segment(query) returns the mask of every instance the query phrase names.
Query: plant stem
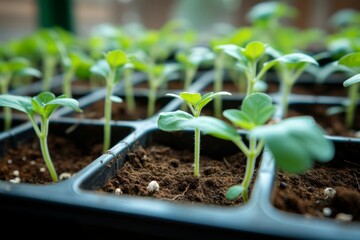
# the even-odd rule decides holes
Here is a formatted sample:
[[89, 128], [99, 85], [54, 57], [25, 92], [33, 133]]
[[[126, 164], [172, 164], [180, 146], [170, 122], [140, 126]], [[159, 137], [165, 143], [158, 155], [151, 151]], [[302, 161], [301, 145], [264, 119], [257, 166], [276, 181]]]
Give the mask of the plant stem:
[[43, 73], [42, 87], [43, 91], [49, 91], [51, 87], [51, 84], [52, 80], [55, 70], [56, 64], [57, 62], [56, 57], [52, 56], [47, 56], [43, 58], [44, 64], [44, 71], [43, 69], [44, 75]]
[[75, 70], [75, 68], [74, 67], [70, 67], [67, 71], [66, 70], [64, 74], [63, 87], [63, 92], [66, 96], [67, 97], [72, 98], [71, 83], [72, 80], [74, 76]]
[[195, 177], [199, 177], [200, 175], [199, 171], [200, 167], [199, 164], [200, 166], [200, 130], [199, 128], [195, 128], [195, 134], [194, 139], [195, 137], [194, 154], [194, 175]]
[[247, 75], [248, 77], [248, 82], [247, 87], [246, 96], [250, 96], [254, 91], [254, 87], [256, 80], [256, 62], [251, 61], [250, 63], [249, 74]]
[[290, 83], [286, 81], [282, 81], [281, 84], [281, 88], [282, 100], [281, 105], [282, 103], [282, 112], [281, 114], [282, 118], [286, 118], [288, 110], [288, 98], [291, 91], [292, 85], [293, 84], [288, 84]]
[[[7, 107], [5, 107], [3, 108], [4, 116], [4, 129], [5, 131], [10, 129], [11, 128], [12, 116], [12, 112], [11, 108]], [[1, 90], [0, 88], [1, 94], [7, 94], [11, 77], [11, 75], [9, 74], [4, 74], [0, 79], [0, 84]]]
[[133, 88], [131, 80], [132, 80], [133, 74], [133, 70], [131, 69], [124, 69], [124, 81], [126, 100], [127, 108], [127, 112], [129, 113], [133, 113], [135, 110], [135, 101], [133, 92]]
[[348, 129], [352, 128], [354, 122], [354, 118], [358, 96], [359, 84], [351, 84], [353, 85], [349, 86], [348, 93], [348, 98], [350, 102], [348, 104], [346, 110], [346, 117], [345, 122]]
[[[222, 51], [219, 56], [217, 58], [215, 62], [215, 75], [214, 88], [214, 92], [218, 92], [222, 91], [223, 85], [223, 80], [224, 60], [224, 54]], [[214, 116], [218, 118], [220, 118], [222, 113], [222, 99], [221, 97], [217, 97], [213, 99], [214, 103]]]
[[[196, 67], [190, 67], [192, 68], [187, 68], [185, 74], [185, 78], [183, 91], [186, 92], [187, 92], [193, 80], [196, 73], [197, 69]], [[187, 106], [186, 103], [183, 103], [181, 107], [181, 110], [185, 111]]]
[[112, 112], [112, 106], [111, 97], [113, 89], [113, 84], [115, 76], [115, 70], [111, 70], [110, 73], [109, 77], [107, 80], [107, 91], [105, 99], [105, 103], [104, 114], [105, 118], [104, 133], [104, 139], [103, 152], [105, 152], [110, 149], [111, 131], [111, 126], [110, 124]]
[[42, 118], [41, 121], [41, 132], [38, 136], [40, 143], [42, 154], [47, 167], [51, 177], [54, 182], [56, 182], [58, 181], [58, 177], [54, 166], [52, 162], [48, 148], [47, 140], [49, 124], [49, 120], [47, 119]]

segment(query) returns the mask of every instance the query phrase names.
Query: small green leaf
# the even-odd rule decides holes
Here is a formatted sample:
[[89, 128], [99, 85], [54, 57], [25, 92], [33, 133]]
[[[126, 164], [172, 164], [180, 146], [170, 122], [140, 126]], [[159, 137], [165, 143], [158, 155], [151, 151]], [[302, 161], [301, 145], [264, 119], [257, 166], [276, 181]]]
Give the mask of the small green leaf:
[[244, 191], [244, 187], [240, 185], [235, 185], [231, 187], [226, 191], [226, 199], [231, 200], [235, 200], [242, 195], [243, 191]]
[[183, 125], [182, 127], [183, 122], [189, 121], [189, 120], [194, 118], [193, 116], [186, 112], [179, 110], [178, 110], [174, 112], [166, 112], [160, 113], [159, 117], [157, 121], [158, 128], [165, 131], [178, 131], [184, 129]]
[[266, 48], [266, 46], [264, 43], [257, 41], [253, 41], [255, 42], [250, 42], [250, 43], [246, 45], [245, 49], [243, 49], [243, 52], [245, 56], [253, 61], [256, 61], [262, 57], [265, 52]]
[[34, 68], [26, 67], [28, 68], [23, 68], [23, 69], [15, 73], [15, 76], [23, 77], [24, 76], [32, 76], [38, 78], [40, 78], [42, 75], [40, 71]]
[[267, 94], [261, 93], [254, 93], [245, 98], [241, 106], [241, 110], [231, 109], [224, 111], [224, 116], [232, 122], [233, 124], [246, 130], [250, 130], [258, 126], [261, 126], [267, 122], [272, 117], [275, 112], [276, 108], [272, 103], [271, 98]]
[[360, 74], [357, 74], [355, 75], [343, 82], [343, 86], [346, 87], [347, 87], [356, 83], [360, 82]]
[[218, 96], [225, 95], [231, 95], [231, 93], [223, 91], [221, 92], [214, 93], [212, 92], [202, 95], [201, 100], [197, 102], [196, 108], [198, 108], [200, 112], [201, 110], [204, 106], [205, 106], [212, 100], [216, 97]]
[[30, 97], [18, 96], [6, 94], [2, 94], [4, 95], [0, 95], [0, 106], [12, 108], [22, 112], [30, 114], [33, 112], [31, 103], [31, 99]]
[[229, 140], [231, 141], [236, 138], [239, 138], [239, 135], [237, 131], [232, 127], [228, 124], [221, 120], [213, 117], [201, 116], [202, 117], [194, 118], [192, 119], [182, 123], [181, 126], [182, 127], [199, 128], [203, 134], [208, 134], [225, 140]]
[[346, 66], [350, 68], [356, 67], [360, 67], [360, 52], [356, 53], [350, 53], [342, 57], [338, 60], [338, 64]]
[[282, 62], [288, 64], [299, 65], [303, 63], [307, 63], [311, 64], [318, 65], [318, 62], [312, 57], [302, 53], [294, 53], [290, 54], [284, 55], [274, 60], [277, 62]]
[[109, 64], [112, 69], [115, 69], [122, 66], [127, 62], [127, 58], [126, 53], [120, 50], [113, 50], [111, 51], [107, 52], [105, 56], [106, 60]]
[[279, 167], [284, 170], [291, 173], [301, 173], [313, 166], [313, 161], [317, 160], [325, 162], [331, 160], [334, 155], [334, 147], [332, 142], [325, 137], [325, 131], [319, 126], [316, 123], [312, 117], [304, 116], [299, 117], [294, 117], [286, 119], [277, 124], [258, 127], [251, 131], [250, 134], [259, 138], [262, 138], [271, 151], [278, 166]]
[[201, 94], [199, 93], [182, 92], [181, 92], [180, 95], [181, 98], [185, 101], [189, 103], [194, 106], [201, 100]]
[[120, 97], [113, 95], [111, 95], [110, 98], [112, 102], [121, 103], [123, 102], [123, 99]]
[[90, 68], [91, 73], [95, 75], [99, 75], [106, 79], [109, 77], [111, 69], [110, 70], [110, 66], [106, 60], [102, 59], [98, 61]]

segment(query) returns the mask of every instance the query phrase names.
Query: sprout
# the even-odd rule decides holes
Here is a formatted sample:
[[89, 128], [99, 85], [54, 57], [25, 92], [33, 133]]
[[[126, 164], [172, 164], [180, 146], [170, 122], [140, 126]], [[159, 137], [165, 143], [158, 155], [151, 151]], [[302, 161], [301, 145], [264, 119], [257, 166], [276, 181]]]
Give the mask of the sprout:
[[[49, 92], [43, 92], [34, 97], [28, 97], [4, 94], [0, 96], [0, 106], [2, 106], [16, 109], [17, 110], [26, 113], [30, 120], [37, 136], [39, 138], [41, 149], [42, 154], [47, 167], [53, 181], [56, 182], [58, 181], [58, 177], [55, 169], [52, 162], [48, 148], [47, 138], [49, 131], [49, 121], [51, 116], [57, 108], [62, 106], [70, 108], [76, 111], [81, 111], [79, 104], [77, 100], [71, 98], [67, 98], [63, 95], [56, 97], [53, 93]], [[38, 115], [40, 119], [40, 128], [35, 119], [35, 118]]]

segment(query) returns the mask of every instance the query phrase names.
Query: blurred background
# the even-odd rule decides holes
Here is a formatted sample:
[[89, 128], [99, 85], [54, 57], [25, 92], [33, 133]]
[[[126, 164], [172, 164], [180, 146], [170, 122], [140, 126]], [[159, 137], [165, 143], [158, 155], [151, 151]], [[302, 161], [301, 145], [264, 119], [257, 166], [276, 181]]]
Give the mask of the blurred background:
[[[236, 27], [247, 25], [246, 13], [256, 4], [264, 1], [248, 0], [244, 1], [238, 0], [60, 0], [0, 0], [0, 41], [24, 36], [35, 31], [40, 27], [49, 27], [53, 25], [60, 25], [81, 37], [86, 37], [96, 25], [108, 23], [118, 26], [130, 23], [138, 23], [148, 28], [157, 29], [173, 18], [183, 18], [188, 19], [199, 33], [205, 34], [216, 29], [220, 31], [230, 25]], [[313, 27], [326, 30], [330, 27], [328, 21], [330, 16], [340, 9], [360, 9], [360, 1], [348, 0], [290, 0], [285, 2], [297, 8], [298, 14], [296, 18], [291, 20], [293, 25], [303, 29]]]

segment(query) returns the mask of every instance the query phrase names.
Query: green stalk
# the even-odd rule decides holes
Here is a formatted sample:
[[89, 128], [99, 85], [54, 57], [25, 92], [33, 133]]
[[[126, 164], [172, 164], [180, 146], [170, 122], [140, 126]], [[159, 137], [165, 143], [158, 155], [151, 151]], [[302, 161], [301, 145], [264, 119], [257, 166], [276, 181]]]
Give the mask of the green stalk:
[[75, 73], [75, 69], [74, 67], [70, 67], [64, 74], [63, 87], [63, 92], [67, 97], [72, 98], [71, 83]]
[[[215, 75], [214, 88], [214, 92], [218, 92], [222, 91], [223, 85], [223, 80], [224, 60], [224, 56], [225, 56], [223, 52], [221, 52], [215, 62]], [[221, 97], [217, 97], [213, 99], [214, 103], [214, 116], [218, 118], [221, 118], [222, 112], [222, 99]]]
[[194, 155], [194, 175], [195, 177], [199, 177], [200, 175], [199, 171], [200, 167], [200, 130], [199, 128], [195, 128], [195, 133], [194, 138], [195, 138]]
[[131, 69], [125, 69], [124, 72], [124, 81], [125, 91], [127, 106], [127, 112], [129, 113], [133, 113], [135, 110], [135, 101], [133, 91], [133, 87], [131, 82], [133, 74], [133, 70]]
[[241, 137], [232, 140], [240, 149], [244, 154], [247, 158], [246, 172], [245, 173], [244, 179], [241, 185], [243, 186], [244, 190], [242, 194], [243, 202], [247, 202], [249, 198], [248, 195], [248, 191], [254, 172], [256, 160], [257, 158], [260, 154], [264, 146], [264, 141], [259, 141], [258, 145], [256, 145], [257, 141], [256, 137], [254, 137], [250, 136], [250, 139], [249, 148], [245, 145], [241, 138]]
[[[11, 108], [7, 107], [5, 107], [3, 108], [4, 116], [4, 129], [5, 131], [10, 129], [11, 127], [12, 117], [12, 113]], [[11, 76], [10, 74], [4, 74], [4, 76], [0, 78], [1, 95], [2, 94], [7, 94], [8, 92], [9, 85]]]
[[110, 74], [107, 80], [107, 91], [105, 99], [105, 104], [104, 113], [105, 117], [104, 134], [104, 139], [103, 152], [105, 152], [110, 149], [111, 131], [111, 125], [110, 125], [112, 110], [112, 106], [111, 97], [113, 89], [113, 84], [115, 76], [115, 70], [112, 70], [111, 69]]
[[49, 120], [42, 117], [41, 120], [41, 131], [39, 128], [37, 124], [32, 116], [28, 116], [38, 137], [40, 142], [41, 151], [46, 165], [53, 181], [56, 182], [58, 181], [58, 177], [54, 166], [51, 159], [50, 154], [48, 149], [47, 140], [49, 125]]
[[348, 129], [352, 128], [354, 123], [354, 119], [357, 101], [358, 99], [359, 84], [351, 84], [353, 85], [349, 86], [348, 93], [349, 104], [347, 105], [346, 112], [346, 117], [345, 122]]
[[148, 103], [147, 116], [150, 117], [155, 114], [156, 97], [156, 93], [157, 89], [156, 85], [152, 84], [150, 84], [150, 87], [148, 99]]
[[43, 58], [44, 64], [44, 71], [43, 69], [44, 75], [43, 73], [42, 87], [43, 91], [49, 91], [51, 87], [51, 83], [55, 70], [56, 64], [57, 62], [56, 57], [51, 56], [47, 56]]
[[[192, 68], [187, 68], [185, 73], [184, 90], [182, 91], [187, 92], [195, 75], [197, 71], [197, 68], [195, 67], [190, 67]], [[185, 111], [187, 106], [186, 103], [183, 103], [181, 107], [181, 110]]]
[[247, 87], [246, 96], [250, 96], [254, 91], [254, 87], [256, 80], [256, 62], [250, 62], [250, 73], [248, 75], [248, 82]]
[[281, 86], [282, 102], [281, 101], [282, 107], [282, 118], [286, 118], [288, 111], [288, 98], [292, 88], [292, 84], [291, 84], [287, 81], [282, 81]]

